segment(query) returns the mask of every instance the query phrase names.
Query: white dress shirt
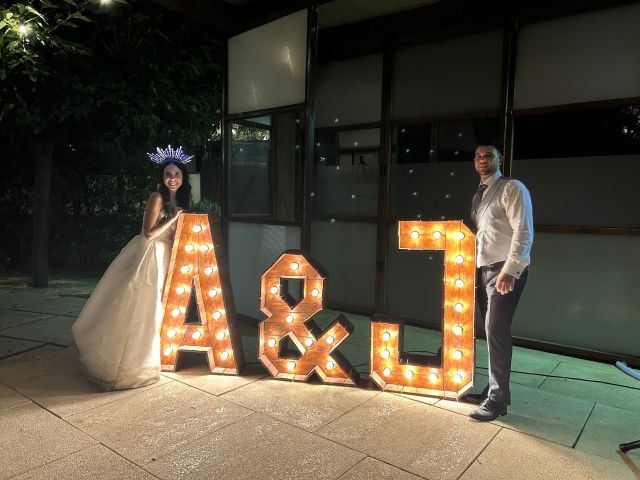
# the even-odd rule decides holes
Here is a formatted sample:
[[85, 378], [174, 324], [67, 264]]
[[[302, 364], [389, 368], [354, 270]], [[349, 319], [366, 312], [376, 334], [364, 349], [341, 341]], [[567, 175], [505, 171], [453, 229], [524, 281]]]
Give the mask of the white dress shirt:
[[518, 278], [530, 262], [530, 253], [533, 241], [533, 221], [532, 206], [529, 192], [520, 181], [513, 179], [500, 179], [502, 173], [498, 170], [494, 175], [482, 182], [488, 186], [484, 193], [475, 219], [478, 227], [477, 236], [477, 267], [505, 261], [502, 271]]

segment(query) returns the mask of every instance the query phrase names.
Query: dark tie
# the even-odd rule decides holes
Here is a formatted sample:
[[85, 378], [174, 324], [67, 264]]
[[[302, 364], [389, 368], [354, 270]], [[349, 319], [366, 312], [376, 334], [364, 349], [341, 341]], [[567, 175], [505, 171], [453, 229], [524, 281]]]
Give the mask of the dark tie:
[[474, 215], [476, 215], [478, 211], [480, 205], [485, 191], [488, 187], [489, 186], [481, 183], [478, 187], [477, 191], [473, 198], [472, 203], [472, 210]]

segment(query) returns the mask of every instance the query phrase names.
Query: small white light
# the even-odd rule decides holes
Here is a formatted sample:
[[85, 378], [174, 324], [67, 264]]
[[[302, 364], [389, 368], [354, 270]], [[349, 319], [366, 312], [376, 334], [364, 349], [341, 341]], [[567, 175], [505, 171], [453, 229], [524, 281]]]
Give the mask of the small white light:
[[414, 372], [410, 369], [405, 372], [405, 378], [409, 379], [409, 380], [413, 378], [414, 374]]
[[454, 381], [454, 383], [458, 384], [462, 382], [463, 378], [461, 374], [457, 373], [458, 374], [455, 374], [453, 379]]
[[428, 375], [428, 380], [431, 382], [436, 382], [438, 379], [438, 375], [435, 373], [433, 372]]
[[267, 341], [267, 345], [270, 347], [274, 347], [275, 346], [277, 342], [276, 339], [272, 338], [271, 338]]
[[412, 239], [418, 239], [420, 235], [421, 234], [417, 231], [412, 231], [410, 235]]
[[170, 338], [174, 338], [177, 334], [177, 330], [175, 329], [170, 329], [167, 333], [167, 337]]
[[192, 252], [194, 249], [194, 245], [190, 244], [187, 244], [185, 247], [185, 251], [188, 252]]
[[465, 238], [465, 234], [461, 231], [459, 231], [454, 234], [454, 238], [458, 240], [463, 240]]
[[286, 314], [285, 321], [288, 323], [292, 323], [294, 319], [294, 316], [292, 314], [288, 314], [287, 316]]
[[228, 359], [230, 354], [229, 353], [228, 351], [224, 351], [220, 354], [220, 358], [223, 360], [227, 360]]
[[388, 342], [390, 340], [391, 336], [392, 335], [388, 332], [384, 332], [382, 336], [383, 341]]
[[202, 231], [202, 227], [199, 225], [194, 225], [192, 229], [193, 232], [197, 233]]
[[295, 369], [296, 363], [295, 361], [290, 361], [287, 363], [287, 367], [290, 371], [291, 370]]
[[27, 34], [28, 30], [27, 26], [23, 24], [20, 24], [18, 28], [19, 33], [24, 36], [25, 35]]
[[192, 337], [194, 340], [198, 340], [202, 335], [202, 332], [199, 330], [197, 330], [192, 333]]
[[459, 288], [462, 288], [464, 285], [464, 281], [461, 279], [459, 278], [455, 280], [455, 286]]
[[181, 295], [185, 293], [185, 288], [181, 286], [181, 287], [176, 288], [176, 293], [179, 295]]
[[319, 289], [315, 288], [311, 290], [311, 294], [313, 297], [317, 297], [320, 293]]
[[335, 365], [334, 362], [330, 361], [329, 360], [326, 364], [326, 368], [329, 370], [331, 370], [333, 369]]
[[463, 305], [460, 303], [456, 303], [454, 307], [457, 313], [458, 312], [462, 312], [464, 309]]
[[381, 353], [382, 358], [386, 359], [390, 357], [390, 351], [387, 349], [383, 349]]
[[167, 356], [171, 355], [173, 352], [173, 347], [171, 346], [167, 346], [163, 351], [164, 355]]
[[300, 268], [300, 264], [298, 262], [294, 262], [292, 263], [291, 264], [291, 269], [294, 270], [294, 271], [299, 269]]
[[218, 340], [222, 340], [224, 339], [226, 335], [224, 331], [222, 330], [221, 330], [216, 333], [216, 339]]
[[212, 266], [208, 266], [204, 269], [204, 273], [207, 275], [211, 275], [214, 271], [214, 268]]
[[392, 372], [390, 368], [388, 367], [383, 370], [383, 375], [386, 377], [390, 376]]
[[216, 296], [218, 292], [217, 291], [214, 287], [212, 290], [211, 288], [208, 292], [209, 297], [211, 297], [212, 298]]
[[204, 252], [208, 251], [209, 247], [207, 246], [209, 245], [203, 244], [201, 246], [200, 244], [199, 250], [202, 252]]
[[181, 310], [178, 308], [174, 308], [171, 313], [173, 317], [177, 317], [181, 314]]
[[461, 255], [457, 255], [455, 258], [455, 262], [458, 264], [462, 264], [464, 261], [464, 257]]
[[276, 286], [272, 286], [270, 289], [270, 293], [275, 295], [276, 294], [279, 292], [279, 288]]
[[215, 311], [212, 315], [212, 317], [216, 320], [220, 319], [222, 317], [222, 313], [219, 311]]
[[432, 235], [434, 239], [438, 240], [439, 239], [442, 237], [442, 233], [439, 231], [434, 231]]
[[305, 345], [308, 347], [311, 347], [313, 343], [313, 340], [311, 338], [307, 338], [305, 341]]
[[463, 327], [461, 325], [457, 325], [453, 327], [453, 333], [458, 336], [462, 335], [464, 331]]
[[453, 353], [453, 358], [457, 360], [458, 360], [462, 359], [463, 355], [463, 352], [460, 350], [455, 350]]
[[328, 337], [327, 335], [326, 341], [328, 344], [332, 344], [334, 342], [335, 338], [333, 336], [329, 335]]
[[190, 266], [186, 265], [185, 265], [180, 268], [181, 273], [185, 274], [189, 272], [190, 270]]

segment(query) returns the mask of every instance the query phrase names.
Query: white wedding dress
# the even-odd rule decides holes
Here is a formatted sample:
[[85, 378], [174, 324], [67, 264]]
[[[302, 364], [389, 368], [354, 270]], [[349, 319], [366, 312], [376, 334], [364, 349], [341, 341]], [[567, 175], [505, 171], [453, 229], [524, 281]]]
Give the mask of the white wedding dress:
[[[72, 327], [72, 331], [84, 372], [89, 382], [101, 391], [118, 390], [140, 387], [157, 382], [160, 377], [160, 348], [159, 331], [162, 320], [161, 298], [171, 254], [171, 249], [177, 222], [153, 240], [148, 240], [141, 234], [136, 236], [124, 247], [105, 272]], [[161, 211], [159, 223], [166, 217]]]

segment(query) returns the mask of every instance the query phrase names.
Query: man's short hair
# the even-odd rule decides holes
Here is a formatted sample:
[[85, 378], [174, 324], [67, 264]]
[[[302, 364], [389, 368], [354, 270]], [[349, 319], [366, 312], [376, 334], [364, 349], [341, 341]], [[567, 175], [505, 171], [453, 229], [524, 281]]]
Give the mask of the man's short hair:
[[478, 141], [476, 145], [476, 148], [480, 146], [491, 146], [495, 148], [501, 158], [503, 154], [503, 148], [501, 144], [497, 142], [493, 141], [489, 139], [483, 139], [485, 140]]

